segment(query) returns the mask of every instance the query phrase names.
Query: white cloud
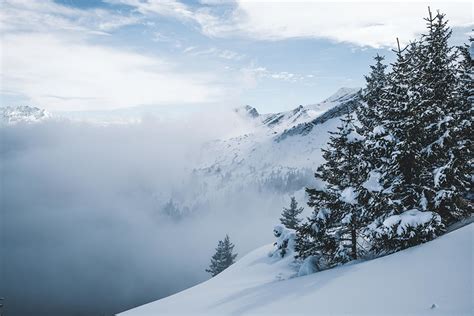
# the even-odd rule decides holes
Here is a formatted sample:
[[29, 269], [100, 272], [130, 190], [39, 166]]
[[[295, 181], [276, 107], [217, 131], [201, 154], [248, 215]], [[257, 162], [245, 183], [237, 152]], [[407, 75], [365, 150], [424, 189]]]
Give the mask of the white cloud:
[[145, 15], [150, 14], [157, 14], [167, 16], [171, 16], [180, 19], [193, 19], [193, 12], [184, 4], [178, 1], [174, 0], [112, 0], [107, 0], [105, 1], [114, 4], [124, 4], [135, 8], [139, 12]]
[[217, 56], [224, 59], [233, 60], [240, 60], [245, 56], [242, 54], [240, 54], [234, 51], [229, 50], [225, 49], [224, 50], [221, 49], [217, 51]]
[[2, 8], [0, 12], [0, 30], [3, 32], [23, 32], [28, 31], [41, 32], [70, 32], [95, 34], [104, 33], [127, 25], [139, 23], [143, 17], [136, 15], [126, 15], [114, 13], [110, 11], [102, 9], [94, 9], [84, 10], [63, 6], [55, 3], [49, 0], [38, 1], [18, 0], [5, 0], [1, 2]]
[[196, 49], [196, 46], [190, 46], [186, 47], [183, 51], [185, 53], [191, 52], [192, 51]]
[[[279, 40], [293, 38], [320, 38], [332, 40], [338, 42], [346, 42], [362, 46], [380, 47], [385, 46], [394, 46], [395, 38], [399, 37], [403, 42], [408, 42], [425, 30], [425, 24], [421, 17], [427, 16], [427, 6], [431, 5], [433, 10], [438, 9], [447, 14], [451, 26], [467, 27], [472, 26], [472, 5], [470, 1], [450, 1], [438, 2], [405, 0], [401, 1], [326, 1], [310, 0], [304, 1], [270, 0], [250, 1], [246, 0], [226, 1], [205, 1], [200, 3], [214, 5], [193, 8], [175, 0], [162, 1], [114, 0], [136, 6], [138, 12], [160, 14], [194, 22], [199, 25], [202, 32], [210, 37], [222, 37], [243, 36], [261, 40]], [[225, 5], [231, 10], [218, 11], [214, 8], [220, 4]]]
[[[203, 30], [212, 36], [221, 36], [242, 35], [265, 40], [277, 40], [291, 38], [324, 38], [340, 42], [347, 42], [362, 46], [380, 47], [385, 46], [393, 46], [396, 37], [401, 38], [406, 43], [425, 30], [425, 22], [421, 18], [427, 15], [427, 7], [431, 3], [425, 1], [371, 2], [331, 2], [313, 1], [297, 2], [269, 0], [255, 1], [238, 0], [231, 20], [222, 20], [217, 25], [215, 20], [203, 25]], [[470, 2], [440, 2], [431, 4], [433, 10], [439, 8], [445, 13], [450, 21], [450, 26], [467, 26], [472, 25], [472, 6]]]
[[3, 66], [1, 70], [3, 92], [18, 92], [26, 96], [36, 105], [54, 110], [86, 110], [107, 109], [150, 104], [201, 103], [214, 101], [224, 94], [224, 89], [217, 85], [212, 75], [188, 73], [176, 70], [176, 66], [164, 60], [131, 52], [122, 51], [81, 42], [74, 42], [54, 35], [34, 34], [24, 34], [22, 35], [8, 35], [3, 38]]
[[0, 92], [5, 95], [11, 95], [26, 99], [33, 105], [53, 110], [101, 110], [143, 105], [165, 105], [192, 103], [209, 103], [214, 102], [229, 94], [228, 89], [218, 78], [216, 74], [209, 72], [192, 72], [166, 58], [142, 53], [122, 47], [99, 45], [94, 43], [98, 35], [125, 25], [134, 24], [142, 19], [131, 15], [122, 15], [99, 9], [84, 10], [62, 6], [50, 1], [41, 1], [9, 0], [2, 3], [2, 10], [0, 14], [0, 29], [3, 34], [2, 40], [0, 76], [1, 82]]
[[199, 50], [194, 46], [189, 46], [182, 51], [185, 53], [187, 53], [193, 56], [197, 56], [204, 55], [212, 56], [228, 60], [239, 60], [243, 59], [246, 55], [230, 50], [226, 49], [222, 49], [215, 47], [208, 48]]
[[[218, 76], [215, 69], [198, 73], [194, 73], [162, 56], [151, 55], [117, 46], [96, 45], [98, 35], [113, 35], [115, 29], [134, 24], [152, 25], [155, 15], [167, 16], [196, 27], [203, 33], [212, 37], [245, 37], [260, 40], [278, 40], [292, 38], [321, 38], [373, 47], [392, 46], [397, 36], [406, 42], [412, 39], [425, 28], [426, 2], [325, 2], [315, 1], [295, 2], [274, 0], [250, 1], [203, 1], [199, 4], [188, 5], [176, 0], [107, 0], [112, 3], [128, 4], [132, 10], [81, 9], [64, 6], [51, 1], [3, 0], [0, 15], [0, 30], [2, 34], [1, 66], [2, 93], [26, 97], [32, 104], [56, 110], [106, 109], [146, 104], [205, 103], [214, 102], [243, 88], [255, 85], [260, 78], [290, 82], [310, 80], [311, 76], [290, 72], [277, 72], [254, 67], [234, 72], [225, 79]], [[451, 26], [472, 26], [472, 5], [466, 2], [452, 3], [445, 2], [432, 5], [433, 10], [439, 8], [448, 15]], [[234, 61], [243, 59], [245, 55], [237, 52], [213, 46], [207, 48], [190, 46], [182, 51], [191, 56], [203, 55]], [[173, 37], [155, 31], [152, 41], [172, 41]], [[179, 48], [186, 43], [177, 42], [175, 46]], [[238, 82], [243, 82], [243, 87], [238, 86]]]
[[284, 81], [289, 82], [301, 82], [309, 78], [313, 78], [313, 75], [306, 75], [284, 71], [279, 72], [269, 71], [266, 67], [258, 66], [250, 65], [252, 66], [246, 67], [241, 69], [242, 76], [246, 85], [251, 87], [256, 85], [258, 79], [264, 78], [265, 79], [271, 79]]

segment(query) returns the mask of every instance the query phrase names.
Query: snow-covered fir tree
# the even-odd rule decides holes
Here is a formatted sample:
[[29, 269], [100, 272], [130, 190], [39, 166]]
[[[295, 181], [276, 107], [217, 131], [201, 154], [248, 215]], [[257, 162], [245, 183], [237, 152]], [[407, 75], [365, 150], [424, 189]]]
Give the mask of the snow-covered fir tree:
[[385, 218], [382, 224], [376, 227], [371, 230], [371, 251], [376, 254], [387, 254], [420, 244], [435, 238], [442, 232], [444, 226], [441, 221], [441, 217], [437, 213], [428, 211], [421, 211], [414, 209], [402, 213], [398, 215], [393, 215]]
[[[307, 189], [309, 200], [308, 206], [316, 208], [308, 222], [297, 231], [296, 249], [299, 257], [304, 258], [310, 255], [321, 255], [329, 266], [335, 265], [356, 259], [363, 250], [358, 248], [358, 240], [363, 234], [368, 221], [364, 209], [360, 207], [359, 198], [365, 198], [366, 190], [362, 185], [366, 176], [367, 164], [359, 159], [362, 150], [364, 137], [357, 133], [353, 116], [349, 112], [342, 120], [342, 126], [338, 127], [338, 131], [332, 133], [327, 148], [323, 150], [323, 156], [327, 162], [318, 168], [316, 177], [324, 183], [324, 187]], [[316, 243], [312, 244], [315, 239]]]
[[234, 254], [233, 251], [235, 245], [231, 243], [228, 234], [224, 239], [219, 241], [216, 249], [216, 253], [212, 256], [210, 265], [206, 272], [210, 273], [213, 277], [220, 273], [234, 263], [237, 256], [237, 254]]
[[279, 224], [274, 227], [273, 232], [274, 235], [277, 239], [274, 244], [274, 248], [269, 254], [270, 257], [277, 257], [282, 258], [288, 255], [293, 254], [294, 250], [295, 242], [295, 230], [288, 228], [283, 225]]
[[[332, 135], [327, 149], [322, 153], [326, 161], [318, 170], [316, 176], [325, 184], [321, 187], [307, 190], [309, 197], [309, 206], [314, 208], [313, 216], [299, 226], [296, 241], [296, 249], [300, 258], [306, 258], [310, 256], [323, 257], [329, 266], [358, 258], [358, 240], [371, 245], [372, 251], [376, 253], [388, 253], [431, 240], [441, 234], [446, 226], [472, 214], [472, 142], [471, 131], [473, 96], [472, 57], [467, 48], [455, 49], [448, 44], [451, 33], [443, 14], [438, 12], [434, 15], [429, 11], [426, 34], [404, 48], [398, 47], [395, 60], [390, 73], [386, 73], [382, 57], [377, 56], [369, 74], [366, 78], [367, 86], [362, 92], [363, 103], [356, 111], [359, 126], [345, 118], [342, 127]], [[360, 140], [351, 145], [348, 141], [353, 133], [362, 133]]]
[[[374, 111], [380, 119], [374, 127], [368, 126], [361, 129], [365, 134], [366, 140], [362, 154], [361, 160], [370, 162], [369, 169], [363, 187], [367, 189], [367, 198], [359, 202], [367, 215], [367, 219], [373, 222], [368, 226], [372, 244], [390, 247], [385, 241], [387, 234], [385, 234], [384, 225], [386, 219], [391, 216], [402, 213], [404, 209], [404, 203], [417, 200], [419, 195], [419, 189], [415, 170], [419, 170], [419, 161], [416, 156], [416, 115], [413, 110], [415, 85], [414, 74], [414, 63], [413, 55], [408, 52], [417, 50], [416, 43], [412, 44], [403, 50], [399, 47], [396, 53], [397, 59], [392, 65], [392, 71], [387, 77], [378, 102], [374, 104]], [[361, 111], [359, 121], [364, 125], [369, 119], [361, 118], [365, 113]], [[372, 249], [376, 249], [373, 245]]]
[[387, 65], [383, 64], [384, 57], [377, 54], [374, 58], [376, 64], [370, 66], [371, 72], [365, 77], [366, 81], [366, 86], [362, 91], [362, 98], [363, 102], [356, 108], [357, 117], [360, 123], [359, 131], [366, 136], [366, 140], [365, 144], [367, 153], [364, 156], [367, 162], [371, 162], [372, 168], [377, 168], [383, 160], [386, 155], [385, 147], [387, 140], [383, 125], [385, 118], [385, 114], [382, 110], [383, 99], [388, 79], [385, 70]]
[[286, 228], [293, 229], [297, 229], [301, 221], [301, 219], [297, 217], [303, 212], [304, 208], [302, 207], [298, 207], [298, 204], [295, 197], [291, 197], [290, 205], [289, 208], [283, 208], [282, 217], [281, 216], [280, 221]]
[[463, 128], [463, 122], [458, 119], [463, 102], [456, 95], [457, 72], [456, 63], [457, 54], [448, 42], [451, 32], [444, 15], [438, 12], [434, 17], [430, 12], [429, 17], [425, 19], [427, 23], [428, 33], [422, 36], [420, 55], [420, 74], [419, 78], [421, 103], [424, 109], [421, 115], [420, 120], [424, 128], [420, 142], [423, 146], [422, 155], [425, 166], [425, 174], [423, 178], [425, 186], [425, 194], [427, 202], [423, 207], [435, 211], [441, 215], [444, 222], [450, 224], [466, 215], [467, 209], [462, 195], [465, 187], [462, 178], [466, 175], [457, 171], [459, 165], [465, 165], [466, 161], [460, 161], [461, 157], [457, 149], [464, 144], [458, 144], [461, 139], [456, 139], [455, 129]]
[[421, 143], [422, 125], [419, 120], [423, 108], [419, 105], [417, 64], [416, 53], [419, 43], [413, 43], [404, 49], [398, 48], [396, 61], [392, 66], [392, 72], [389, 77], [388, 84], [383, 96], [381, 107], [382, 114], [385, 118], [382, 126], [384, 133], [383, 141], [378, 143], [384, 150], [385, 159], [380, 167], [380, 171], [382, 175], [381, 182], [384, 192], [388, 193], [385, 205], [385, 217], [418, 207], [423, 193], [423, 180], [421, 175], [423, 170], [423, 162], [421, 156]]
[[[443, 227], [436, 214], [428, 211], [426, 214], [419, 211], [427, 211], [429, 192], [427, 184], [430, 173], [430, 165], [423, 153], [425, 135], [427, 123], [421, 119], [431, 112], [423, 98], [422, 76], [420, 62], [420, 43], [414, 42], [403, 50], [398, 47], [397, 54], [397, 59], [392, 66], [392, 72], [389, 77], [381, 105], [381, 113], [386, 118], [381, 126], [384, 136], [373, 146], [383, 148], [383, 155], [376, 172], [381, 175], [379, 183], [381, 188], [380, 193], [373, 194], [372, 203], [367, 204], [368, 212], [375, 219], [371, 226], [372, 230], [371, 238], [372, 250], [378, 253], [387, 253], [405, 248], [435, 238], [441, 231]], [[410, 218], [413, 225], [403, 226], [403, 219]], [[418, 218], [429, 219], [420, 222]]]
[[[330, 227], [330, 221], [331, 209], [334, 202], [335, 196], [326, 190], [324, 183], [318, 187], [306, 189], [309, 197], [308, 206], [313, 207], [313, 214], [297, 228], [295, 249], [297, 253], [296, 257], [300, 259], [305, 259], [309, 257], [314, 257], [318, 262], [318, 266], [325, 268], [330, 266], [329, 260], [337, 246], [335, 238], [329, 233]], [[318, 173], [315, 173], [316, 178], [319, 178]]]
[[458, 157], [455, 168], [459, 168], [457, 174], [465, 177], [460, 179], [460, 182], [464, 188], [465, 195], [464, 196], [465, 200], [470, 201], [468, 213], [472, 214], [474, 212], [472, 208], [472, 201], [474, 200], [473, 183], [474, 166], [472, 130], [472, 125], [474, 114], [474, 38], [470, 37], [470, 44], [459, 48], [462, 58], [458, 68], [459, 77], [457, 83], [457, 92], [458, 104], [453, 133], [453, 138], [457, 139], [456, 156]]
[[370, 66], [371, 71], [370, 71], [369, 75], [365, 76], [366, 86], [361, 92], [362, 100], [364, 101], [357, 109], [357, 115], [362, 124], [362, 127], [366, 128], [370, 131], [376, 126], [380, 124], [381, 118], [378, 107], [381, 101], [383, 90], [386, 85], [386, 71], [387, 65], [383, 63], [384, 57], [377, 54], [374, 58], [375, 64]]
[[390, 154], [394, 145], [394, 138], [387, 131], [386, 125], [388, 125], [387, 116], [387, 111], [392, 109], [386, 104], [388, 89], [388, 83], [389, 79], [393, 79], [385, 71], [388, 66], [383, 63], [384, 57], [377, 54], [374, 58], [375, 64], [370, 66], [370, 71], [369, 75], [365, 76], [366, 82], [366, 86], [362, 91], [362, 98], [363, 102], [356, 108], [357, 117], [360, 123], [359, 131], [364, 135], [365, 139], [360, 157], [367, 165], [367, 178], [363, 186], [366, 190], [365, 198], [359, 201], [364, 209], [373, 218], [381, 215], [387, 209], [386, 200], [381, 193], [381, 188], [379, 181], [383, 172], [383, 168], [391, 157]]
[[[473, 213], [465, 197], [469, 186], [469, 176], [472, 172], [469, 161], [472, 146], [469, 133], [472, 110], [471, 105], [467, 105], [466, 93], [459, 93], [466, 81], [460, 81], [456, 63], [456, 55], [448, 44], [451, 32], [446, 23], [444, 15], [438, 12], [434, 17], [431, 12], [426, 20], [428, 32], [405, 49], [397, 51], [397, 59], [390, 74], [381, 105], [381, 111], [386, 119], [382, 126], [387, 138], [394, 140], [385, 144], [386, 159], [382, 160], [378, 171], [382, 175], [380, 183], [383, 194], [378, 204], [369, 205], [369, 212], [381, 214], [372, 227], [377, 227], [374, 231], [373, 248], [378, 252], [389, 252], [408, 247], [434, 238], [443, 231], [444, 224], [450, 224]], [[403, 227], [403, 221], [409, 218], [412, 225]]]
[[[431, 208], [442, 216], [444, 223], [450, 224], [472, 214], [473, 210], [468, 200], [472, 187], [473, 162], [472, 151], [473, 100], [469, 98], [472, 91], [472, 60], [467, 47], [458, 47], [460, 61], [455, 65], [450, 67], [455, 79], [449, 94], [441, 104], [441, 114], [428, 131], [436, 137], [424, 148], [428, 159], [432, 164], [431, 172], [432, 176], [428, 183], [432, 192], [432, 203]], [[456, 64], [452, 60], [450, 64]]]

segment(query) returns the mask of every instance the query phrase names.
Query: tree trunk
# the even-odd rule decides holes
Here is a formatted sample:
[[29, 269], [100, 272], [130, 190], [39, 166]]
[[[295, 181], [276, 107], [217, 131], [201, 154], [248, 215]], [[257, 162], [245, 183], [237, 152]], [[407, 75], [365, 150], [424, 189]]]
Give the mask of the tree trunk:
[[[351, 228], [351, 245], [352, 259], [355, 260], [357, 259], [357, 237], [356, 230], [355, 221], [353, 218]], [[354, 215], [353, 216], [354, 218]]]

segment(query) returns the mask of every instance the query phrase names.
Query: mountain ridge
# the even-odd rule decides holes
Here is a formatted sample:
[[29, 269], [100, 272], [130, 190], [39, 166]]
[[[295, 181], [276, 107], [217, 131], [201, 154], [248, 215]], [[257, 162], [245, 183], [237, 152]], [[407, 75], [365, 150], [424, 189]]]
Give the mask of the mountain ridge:
[[[271, 128], [278, 133], [295, 127], [302, 124], [310, 124], [314, 125], [322, 123], [330, 118], [340, 115], [347, 107], [342, 106], [347, 103], [358, 100], [358, 94], [361, 89], [359, 88], [351, 88], [343, 87], [321, 102], [307, 105], [300, 105], [293, 109], [287, 111], [272, 113], [260, 114], [257, 108], [250, 105], [246, 105], [235, 109], [233, 111], [242, 116], [250, 118], [254, 120], [259, 120], [261, 125]], [[338, 112], [333, 112], [332, 115], [326, 115], [323, 119], [316, 120], [321, 116], [334, 109], [336, 107], [338, 107]]]

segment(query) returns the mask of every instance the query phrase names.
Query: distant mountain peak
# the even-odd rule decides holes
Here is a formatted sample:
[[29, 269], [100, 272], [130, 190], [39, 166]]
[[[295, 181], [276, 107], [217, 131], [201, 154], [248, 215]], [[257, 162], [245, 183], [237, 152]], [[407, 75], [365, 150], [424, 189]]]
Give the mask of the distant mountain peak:
[[279, 140], [293, 134], [300, 134], [308, 132], [312, 129], [312, 125], [322, 123], [331, 118], [339, 116], [344, 112], [351, 102], [357, 100], [360, 88], [351, 88], [343, 87], [338, 90], [332, 95], [320, 103], [305, 105], [300, 105], [293, 109], [288, 111], [273, 113], [260, 114], [254, 107], [247, 105], [237, 108], [234, 111], [243, 117], [254, 119], [263, 126], [267, 127], [271, 130], [273, 134], [283, 133], [276, 139]]
[[45, 110], [36, 107], [30, 106], [7, 106], [3, 107], [0, 107], [0, 124], [5, 124], [10, 125], [20, 123], [32, 123], [42, 121], [46, 119], [53, 117], [53, 115]]
[[304, 106], [302, 105], [300, 105], [294, 109], [293, 112], [294, 113], [300, 112], [300, 111], [304, 109]]
[[312, 120], [302, 122], [298, 124], [295, 124], [284, 131], [274, 139], [279, 142], [290, 136], [299, 135], [306, 135], [312, 130], [315, 125], [322, 124], [331, 119], [341, 116], [348, 111], [352, 111], [359, 101], [359, 94], [360, 88], [341, 88], [334, 94], [321, 103], [306, 106], [305, 109], [310, 109], [315, 113]]
[[256, 108], [253, 107], [249, 105], [247, 105], [234, 109], [235, 112], [241, 115], [247, 116], [252, 118], [256, 118], [260, 115]]
[[352, 98], [357, 92], [361, 90], [361, 88], [353, 88], [343, 87], [338, 90], [332, 95], [323, 101], [323, 103], [334, 102], [339, 102], [343, 101], [348, 98]]

